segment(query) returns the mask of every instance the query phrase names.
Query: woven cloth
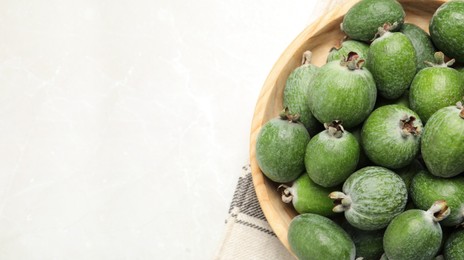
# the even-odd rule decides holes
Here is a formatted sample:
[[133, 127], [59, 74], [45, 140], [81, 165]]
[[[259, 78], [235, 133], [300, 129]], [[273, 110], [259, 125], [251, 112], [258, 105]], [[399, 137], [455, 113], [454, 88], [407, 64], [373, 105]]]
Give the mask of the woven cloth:
[[242, 175], [238, 181], [229, 210], [229, 215], [226, 221], [225, 233], [219, 249], [216, 254], [215, 259], [227, 260], [228, 259], [262, 259], [270, 260], [295, 259], [281, 243], [270, 227], [260, 207], [252, 181], [251, 169], [248, 165], [243, 167]]

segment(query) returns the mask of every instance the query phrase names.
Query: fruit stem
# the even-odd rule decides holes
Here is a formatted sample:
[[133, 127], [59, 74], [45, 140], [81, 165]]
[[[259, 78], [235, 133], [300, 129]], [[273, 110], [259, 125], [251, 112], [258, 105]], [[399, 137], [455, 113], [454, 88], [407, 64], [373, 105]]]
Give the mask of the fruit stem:
[[331, 52], [335, 50], [339, 50], [343, 47], [343, 43], [348, 39], [348, 36], [344, 35], [343, 38], [338, 41], [335, 46], [331, 48], [329, 52]]
[[324, 123], [324, 126], [327, 131], [328, 134], [333, 137], [340, 138], [343, 136], [344, 130], [344, 129], [340, 120], [335, 120], [330, 123]]
[[341, 63], [339, 63], [343, 66], [345, 66], [350, 70], [362, 69], [362, 68], [364, 64], [365, 60], [361, 59], [359, 59], [359, 55], [355, 52], [349, 52], [346, 58], [342, 59]]
[[463, 104], [464, 98], [463, 96], [463, 101], [460, 101], [456, 103], [457, 108], [461, 110], [459, 115], [460, 115], [461, 118], [464, 119], [464, 108]]
[[377, 32], [374, 36], [374, 38], [370, 41], [374, 41], [374, 40], [383, 36], [389, 33], [394, 30], [398, 27], [398, 23], [396, 22], [392, 23], [394, 24], [386, 23], [381, 27], [379, 27]]
[[281, 184], [278, 188], [278, 190], [281, 190], [282, 197], [281, 197], [283, 202], [285, 203], [289, 203], [293, 201], [292, 187], [290, 187], [284, 184]]
[[298, 122], [300, 118], [300, 115], [297, 113], [292, 115], [288, 108], [287, 106], [285, 109], [281, 111], [280, 115], [279, 115], [282, 120], [287, 120], [294, 123]]
[[330, 193], [329, 196], [330, 199], [334, 200], [334, 208], [332, 209], [334, 213], [335, 212], [338, 213], [346, 211], [350, 206], [352, 202], [350, 196], [343, 193], [343, 192], [336, 191]]
[[409, 136], [410, 135], [418, 136], [421, 132], [421, 130], [419, 126], [414, 126], [414, 121], [417, 119], [413, 116], [411, 116], [405, 115], [400, 121], [400, 125], [402, 132], [402, 136], [405, 137]]
[[427, 211], [427, 213], [432, 215], [432, 217], [433, 221], [438, 222], [444, 219], [449, 215], [451, 210], [450, 209], [447, 205], [447, 204], [445, 200], [438, 200], [434, 202], [434, 203]]
[[452, 59], [445, 63], [445, 57], [443, 53], [444, 52], [435, 52], [434, 57], [435, 63], [429, 62], [431, 61], [424, 61], [425, 64], [430, 67], [448, 67], [453, 65], [455, 61], [455, 59]]
[[302, 58], [301, 64], [304, 65], [311, 64], [312, 54], [312, 52], [308, 50], [303, 53]]

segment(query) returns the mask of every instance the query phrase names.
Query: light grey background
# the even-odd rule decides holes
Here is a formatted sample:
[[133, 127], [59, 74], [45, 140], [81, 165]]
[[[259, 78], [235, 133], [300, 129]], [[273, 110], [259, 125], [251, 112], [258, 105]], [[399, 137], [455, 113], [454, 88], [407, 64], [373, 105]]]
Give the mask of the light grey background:
[[240, 169], [248, 160], [249, 133], [254, 107], [261, 87], [273, 64], [292, 40], [327, 7], [329, 2], [262, 0], [138, 1], [57, 1], [4, 0], [0, 5], [0, 259], [208, 259], [213, 257], [222, 237], [224, 223]]

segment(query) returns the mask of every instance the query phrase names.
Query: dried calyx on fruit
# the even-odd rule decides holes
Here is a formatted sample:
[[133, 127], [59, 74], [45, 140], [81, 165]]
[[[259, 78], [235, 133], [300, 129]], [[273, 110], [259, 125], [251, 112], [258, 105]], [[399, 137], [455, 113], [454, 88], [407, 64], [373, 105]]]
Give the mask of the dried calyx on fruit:
[[402, 136], [405, 137], [409, 135], [413, 135], [416, 136], [420, 134], [421, 133], [421, 129], [420, 125], [414, 125], [414, 121], [416, 120], [416, 117], [412, 116], [405, 115], [400, 121], [400, 126], [402, 130]]
[[455, 59], [452, 59], [446, 62], [445, 61], [445, 57], [443, 53], [444, 52], [436, 52], [434, 55], [435, 62], [425, 61], [423, 62], [430, 67], [448, 67], [452, 66], [455, 62]]
[[394, 22], [396, 23], [390, 24], [391, 23], [386, 23], [381, 27], [379, 27], [377, 32], [372, 40], [373, 41], [378, 38], [381, 37], [386, 34], [396, 30], [398, 27], [398, 23]]
[[348, 69], [353, 70], [362, 69], [363, 65], [364, 65], [365, 61], [364, 59], [360, 59], [360, 56], [355, 52], [349, 52], [347, 56], [342, 59], [340, 64], [343, 66], [346, 66]]
[[330, 135], [337, 138], [343, 137], [342, 136], [345, 130], [344, 129], [340, 120], [335, 120], [330, 123], [325, 123], [324, 126], [328, 133]]
[[464, 119], [464, 108], [463, 104], [464, 100], [464, 96], [462, 101], [457, 102], [456, 107], [457, 105], [457, 108], [461, 110], [459, 116], [460, 114], [460, 117]]
[[289, 122], [293, 122], [295, 123], [299, 121], [300, 117], [300, 115], [298, 113], [294, 114], [292, 114], [289, 110], [287, 106], [284, 110], [283, 109], [279, 115], [282, 120], [288, 120]]

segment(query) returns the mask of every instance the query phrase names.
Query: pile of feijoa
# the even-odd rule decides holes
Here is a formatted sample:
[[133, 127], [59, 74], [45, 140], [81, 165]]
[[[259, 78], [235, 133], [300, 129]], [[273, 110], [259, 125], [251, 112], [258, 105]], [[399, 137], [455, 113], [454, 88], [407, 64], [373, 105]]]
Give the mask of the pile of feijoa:
[[311, 51], [303, 53], [303, 63], [288, 76], [283, 95], [283, 111], [278, 117], [265, 123], [258, 134], [256, 146], [256, 158], [259, 166], [265, 176], [279, 185], [283, 203], [291, 203], [298, 214], [292, 221], [288, 230], [288, 240], [293, 253], [300, 259], [340, 260], [361, 258], [365, 260], [374, 259], [404, 260], [415, 259], [464, 259], [464, 74], [459, 63], [464, 63], [464, 0], [452, 0], [444, 3], [436, 10], [429, 23], [429, 34], [415, 24], [405, 22], [405, 12], [402, 5], [395, 0], [361, 0], [345, 14], [340, 28], [346, 35], [342, 43], [327, 53], [327, 63], [320, 67], [311, 64]]

